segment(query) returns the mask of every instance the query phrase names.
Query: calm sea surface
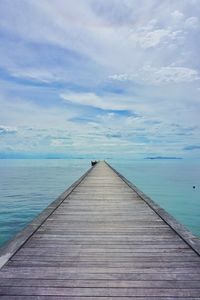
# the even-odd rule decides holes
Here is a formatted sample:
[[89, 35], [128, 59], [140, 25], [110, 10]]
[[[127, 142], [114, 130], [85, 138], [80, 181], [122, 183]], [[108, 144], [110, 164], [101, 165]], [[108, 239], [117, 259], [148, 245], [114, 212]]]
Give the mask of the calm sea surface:
[[[29, 160], [28, 159], [22, 160], [6, 159], [0, 161], [0, 245], [3, 245], [6, 241], [10, 239], [44, 209], [51, 202], [86, 171], [90, 166], [90, 161], [87, 159], [76, 160], [76, 159], [41, 160], [37, 159]], [[137, 186], [144, 192], [152, 198], [182, 223], [188, 227], [194, 234], [200, 236], [200, 160], [140, 160], [136, 161], [124, 160], [110, 160], [109, 163]], [[196, 189], [192, 189], [195, 184]]]
[[[115, 168], [138, 187], [142, 191], [149, 196], [163, 208], [176, 218], [177, 220], [183, 224], [196, 235], [200, 237], [200, 160], [188, 160], [184, 159], [176, 160], [144, 160], [138, 161], [110, 161], [113, 167]], [[192, 189], [194, 185], [196, 188]]]

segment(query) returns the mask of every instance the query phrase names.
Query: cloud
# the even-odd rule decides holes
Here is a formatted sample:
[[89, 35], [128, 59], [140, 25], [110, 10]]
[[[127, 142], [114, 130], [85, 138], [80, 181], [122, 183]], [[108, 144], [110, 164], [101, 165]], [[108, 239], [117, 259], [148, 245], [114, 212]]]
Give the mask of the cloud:
[[[198, 37], [199, 31], [199, 8], [198, 1], [174, 1], [138, 0], [111, 0], [107, 1], [89, 0], [66, 1], [46, 0], [13, 1], [12, 6], [8, 1], [0, 1], [0, 35], [1, 39], [0, 50], [0, 101], [1, 109], [0, 113], [1, 123], [17, 129], [17, 134], [10, 134], [15, 129], [2, 129], [0, 150], [15, 149], [19, 151], [63, 152], [68, 153], [80, 152], [84, 154], [93, 153], [117, 154], [124, 153], [130, 156], [157, 153], [161, 156], [194, 155], [194, 151], [182, 150], [189, 145], [198, 145], [199, 133], [199, 76], [200, 78]], [[197, 129], [189, 131], [187, 127]], [[171, 126], [175, 122], [178, 126]]]
[[185, 20], [185, 25], [187, 28], [194, 29], [198, 29], [200, 25], [199, 18], [192, 16], [194, 17], [190, 17]]
[[63, 80], [63, 78], [58, 76], [57, 72], [50, 72], [49, 70], [31, 69], [26, 69], [24, 70], [20, 69], [18, 70], [13, 70], [11, 71], [11, 75], [18, 78], [24, 78], [29, 80], [33, 80], [37, 82], [51, 83], [52, 82], [59, 82]]
[[156, 68], [151, 66], [147, 66], [142, 69], [138, 70], [138, 72], [133, 74], [114, 74], [109, 76], [109, 78], [113, 80], [124, 81], [132, 81], [136, 80], [145, 82], [153, 84], [159, 84], [180, 83], [187, 83], [192, 82], [198, 80], [200, 80], [200, 75], [198, 71], [196, 70], [184, 67], [176, 67], [172, 66]]
[[199, 27], [199, 18], [196, 16], [192, 16], [188, 17], [178, 10], [175, 10], [175, 11], [171, 13], [172, 18], [177, 22], [182, 23], [183, 28], [190, 29], [198, 29]]
[[78, 92], [80, 93], [74, 92], [75, 93], [69, 92], [64, 92], [60, 94], [60, 96], [67, 104], [67, 102], [71, 102], [74, 104], [76, 104], [84, 106], [88, 106], [102, 109], [103, 110], [130, 110], [134, 108], [131, 104], [132, 102], [130, 98], [126, 96], [120, 94], [108, 93], [100, 95], [94, 94], [96, 93]]
[[16, 127], [8, 126], [0, 125], [0, 135], [12, 134], [17, 132], [17, 128]]
[[102, 108], [106, 108], [107, 105], [102, 101], [102, 98], [93, 93], [72, 93], [68, 92], [70, 93], [63, 93], [59, 96], [66, 101], [69, 101], [78, 104], [85, 105]]
[[146, 72], [152, 73], [152, 82], [159, 83], [168, 83], [172, 82], [173, 83], [182, 83], [195, 81], [200, 79], [200, 75], [198, 71], [190, 68], [184, 67], [177, 67], [171, 66], [158, 68], [150, 67], [147, 66], [145, 69]]
[[130, 37], [134, 43], [138, 44], [141, 48], [145, 49], [152, 48], [156, 47], [162, 44], [167, 44], [178, 39], [181, 34], [182, 36], [182, 31], [173, 31], [170, 29], [160, 28], [152, 30], [148, 30], [150, 29], [145, 27], [141, 29], [138, 29], [135, 33], [134, 30]]
[[52, 140], [51, 141], [51, 146], [56, 147], [63, 147], [64, 145], [64, 147], [69, 144], [65, 141], [67, 140], [54, 139]]
[[184, 19], [185, 17], [183, 13], [178, 10], [176, 10], [172, 12], [171, 15], [174, 20], [179, 21]]
[[190, 145], [185, 147], [182, 149], [184, 150], [190, 151], [195, 150], [200, 150], [200, 145]]

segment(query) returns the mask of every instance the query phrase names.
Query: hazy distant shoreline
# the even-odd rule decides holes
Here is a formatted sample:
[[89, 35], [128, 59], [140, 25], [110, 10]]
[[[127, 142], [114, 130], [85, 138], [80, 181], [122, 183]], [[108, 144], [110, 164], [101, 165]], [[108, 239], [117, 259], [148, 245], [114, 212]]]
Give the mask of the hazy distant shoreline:
[[145, 159], [154, 160], [179, 160], [184, 158], [180, 157], [166, 157], [159, 156], [155, 157], [145, 157]]

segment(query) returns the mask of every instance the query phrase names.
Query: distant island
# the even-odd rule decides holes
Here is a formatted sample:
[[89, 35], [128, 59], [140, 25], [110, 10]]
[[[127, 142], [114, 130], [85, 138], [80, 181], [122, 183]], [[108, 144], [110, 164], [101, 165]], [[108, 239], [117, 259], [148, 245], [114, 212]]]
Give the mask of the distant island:
[[145, 159], [154, 160], [160, 160], [160, 159], [164, 160], [168, 160], [171, 159], [169, 160], [177, 159], [175, 160], [179, 159], [177, 160], [182, 159], [184, 158], [180, 157], [169, 157], [161, 156], [157, 156], [155, 157], [145, 157]]

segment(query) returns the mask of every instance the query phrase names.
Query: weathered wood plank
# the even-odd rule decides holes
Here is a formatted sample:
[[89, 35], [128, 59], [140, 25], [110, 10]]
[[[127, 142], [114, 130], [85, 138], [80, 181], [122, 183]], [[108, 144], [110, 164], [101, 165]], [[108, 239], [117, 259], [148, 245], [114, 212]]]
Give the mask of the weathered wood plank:
[[124, 273], [118, 273], [118, 270], [115, 269], [115, 272], [111, 273], [93, 273], [81, 272], [77, 269], [73, 272], [69, 272], [68, 268], [62, 270], [61, 272], [60, 268], [56, 268], [52, 269], [48, 268], [48, 273], [46, 267], [34, 268], [35, 267], [29, 268], [21, 268], [17, 267], [16, 269], [11, 268], [4, 270], [0, 273], [0, 278], [4, 278], [10, 280], [11, 278], [28, 279], [53, 279], [51, 280], [60, 279], [65, 280], [69, 279], [82, 280], [125, 280], [134, 280], [132, 281], [142, 280], [146, 281], [153, 280], [170, 280], [174, 281], [179, 280], [187, 281], [200, 280], [200, 274], [193, 273], [191, 274], [186, 272], [186, 268], [183, 273], [172, 273], [170, 268], [167, 273], [162, 273], [162, 271], [156, 270], [155, 273], [145, 273], [145, 270], [135, 273], [128, 272]]
[[120, 280], [75, 280], [61, 280], [53, 279], [55, 280], [37, 279], [25, 279], [23, 280], [14, 278], [9, 280], [5, 279], [0, 279], [0, 285], [4, 287], [50, 287], [48, 286], [55, 287], [66, 287], [70, 288], [75, 287], [83, 288], [87, 287], [87, 288], [91, 287], [95, 288], [99, 287], [106, 288], [160, 288], [185, 288], [186, 285], [191, 288], [198, 288], [200, 289], [199, 285], [199, 281], [195, 280], [188, 281], [178, 280], [174, 282], [173, 280], [154, 280], [144, 281], [136, 280], [138, 281], [126, 280], [128, 281]]
[[122, 251], [120, 252], [107, 251], [101, 252], [88, 252], [82, 251], [80, 256], [80, 254], [81, 246], [77, 247], [77, 249], [73, 251], [57, 251], [50, 249], [48, 250], [48, 254], [46, 249], [41, 248], [34, 251], [34, 249], [27, 248], [23, 248], [18, 251], [16, 255], [44, 255], [49, 256], [47, 255], [62, 256], [71, 256], [75, 255], [81, 257], [85, 256], [102, 257], [138, 257], [139, 255], [142, 257], [151, 257], [153, 256], [158, 258], [161, 257], [170, 257], [168, 256], [178, 257], [182, 255], [186, 257], [191, 257], [193, 253], [190, 249], [184, 251], [184, 252], [179, 250], [171, 251], [160, 252], [159, 250], [151, 252], [147, 251], [140, 252], [142, 251], [134, 252], [133, 251], [127, 252]]
[[[4, 295], [6, 296], [1, 296], [1, 299], [4, 300], [48, 300], [72, 300], [98, 300], [116, 300], [116, 297], [101, 297], [101, 296], [97, 298], [97, 297], [85, 297], [83, 296], [79, 297], [74, 296], [69, 298], [68, 296], [54, 296], [50, 295], [46, 296], [29, 296], [31, 295], [26, 296], [22, 295], [18, 296], [9, 295], [9, 296]], [[148, 297], [149, 300], [181, 300], [179, 299], [188, 300], [199, 300], [200, 298], [192, 297], [183, 297], [185, 298], [181, 297], [172, 297]], [[135, 297], [120, 297], [120, 300], [132, 300], [136, 299], [141, 300], [146, 300], [148, 298], [147, 297], [139, 297], [133, 296]]]
[[[46, 267], [40, 266], [40, 269], [36, 266], [29, 267], [29, 266], [26, 267], [22, 265], [20, 268], [20, 271], [25, 273], [26, 275], [26, 272], [32, 271], [36, 272], [40, 270], [48, 272], [51, 274], [64, 273], [73, 273], [77, 271], [80, 273], [103, 274], [115, 273], [116, 272], [119, 274], [129, 273], [134, 274], [134, 273], [139, 274], [152, 274], [156, 273], [156, 274], [160, 273], [165, 274], [163, 273], [169, 274], [167, 273], [178, 274], [199, 274], [200, 276], [200, 268], [196, 267], [176, 267], [172, 268], [162, 267], [164, 268], [156, 267], [150, 268], [140, 267], [142, 268], [136, 267], [129, 267], [131, 268], [123, 267], [120, 268], [116, 267], [117, 268], [111, 267], [82, 267], [80, 266], [77, 270], [77, 267], [57, 267], [59, 266], [53, 267]], [[3, 268], [2, 273], [13, 273], [11, 272], [18, 274], [19, 270], [18, 266], [14, 267], [11, 267], [7, 265]]]
[[62, 287], [64, 288], [42, 287], [0, 287], [0, 294], [7, 295], [42, 295], [69, 296], [74, 297], [72, 296], [98, 297], [102, 296], [107, 297], [135, 297], [133, 296], [140, 297], [180, 297], [198, 297], [199, 295], [200, 289], [192, 288], [193, 289], [186, 288], [182, 289], [170, 288], [172, 289], [162, 288], [153, 288], [155, 289], [147, 288], [68, 288]]
[[179, 256], [180, 255], [192, 255], [192, 253], [190, 249], [182, 249], [184, 250], [176, 249], [141, 249], [135, 249], [134, 251], [134, 255], [132, 250], [126, 250], [126, 251], [122, 249], [121, 251], [116, 249], [98, 249], [100, 248], [92, 249], [85, 249], [80, 245], [76, 245], [78, 246], [74, 249], [68, 249], [68, 247], [64, 248], [55, 248], [57, 249], [50, 248], [49, 247], [48, 252], [46, 248], [37, 248], [33, 249], [31, 248], [25, 248], [25, 247], [19, 250], [19, 253], [23, 255], [39, 255], [43, 254], [66, 255], [66, 254], [71, 255], [81, 255], [88, 254], [86, 255], [97, 254], [103, 256], [106, 254], [112, 254], [124, 256], [127, 255], [133, 255], [137, 256], [141, 253], [141, 256], [153, 256], [151, 255], [159, 256], [163, 255], [164, 256], [175, 255]]
[[66, 261], [51, 260], [45, 261], [41, 259], [42, 260], [36, 260], [33, 258], [31, 258], [27, 260], [12, 260], [7, 263], [7, 266], [12, 267], [18, 266], [21, 267], [35, 267], [35, 266], [39, 267], [43, 266], [44, 267], [61, 267], [68, 268], [69, 272], [70, 271], [70, 267], [77, 268], [86, 268], [86, 272], [88, 268], [95, 268], [100, 267], [104, 269], [125, 268], [127, 269], [127, 271], [131, 270], [131, 272], [133, 268], [137, 270], [138, 268], [142, 269], [153, 268], [158, 268], [161, 270], [167, 268], [172, 268], [172, 272], [175, 269], [183, 268], [187, 269], [188, 268], [200, 268], [200, 262], [173, 262], [158, 262], [155, 260], [151, 262], [134, 262], [130, 261], [126, 262], [106, 262], [84, 261], [86, 262], [72, 261], [68, 262]]
[[123, 256], [109, 254], [102, 256], [96, 255], [98, 254], [90, 255], [76, 255], [72, 256], [66, 255], [58, 256], [60, 255], [45, 255], [47, 254], [39, 255], [21, 255], [17, 254], [11, 258], [12, 261], [26, 260], [43, 261], [47, 261], [76, 262], [82, 264], [80, 263], [84, 262], [111, 263], [120, 262], [128, 263], [141, 262], [157, 262], [155, 263], [162, 262], [167, 262], [172, 264], [175, 262], [182, 262], [184, 263], [195, 262], [199, 263], [199, 257], [195, 256], [188, 255], [188, 256], [183, 255], [169, 256], [143, 256], [139, 254], [139, 256], [132, 256], [134, 255], [126, 256], [121, 255]]

